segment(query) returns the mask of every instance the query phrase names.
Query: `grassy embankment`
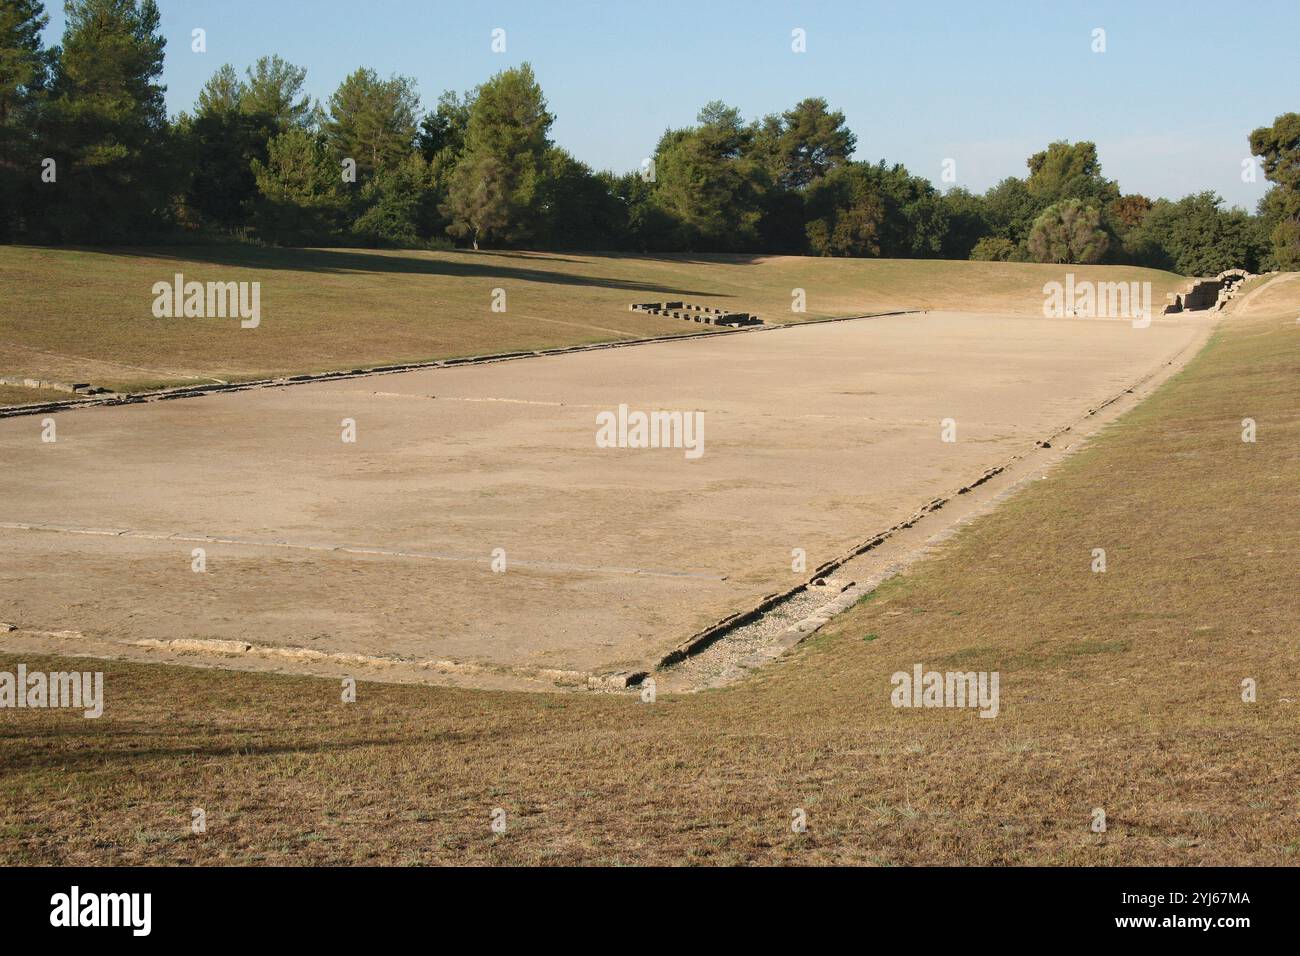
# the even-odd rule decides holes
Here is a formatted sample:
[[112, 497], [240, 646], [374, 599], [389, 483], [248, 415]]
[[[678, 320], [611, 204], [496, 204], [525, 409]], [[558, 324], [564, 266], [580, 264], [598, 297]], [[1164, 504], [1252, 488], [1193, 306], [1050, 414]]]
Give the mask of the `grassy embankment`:
[[[240, 380], [700, 331], [708, 326], [628, 312], [630, 302], [675, 298], [758, 313], [769, 323], [912, 308], [978, 309], [1026, 314], [1041, 310], [1043, 283], [1062, 280], [1064, 267], [1005, 263], [734, 256], [664, 256], [268, 249], [250, 246], [182, 247], [170, 250], [85, 250], [0, 246], [0, 375], [66, 382], [86, 382], [117, 391], [140, 391], [162, 386]], [[243, 330], [236, 319], [156, 319], [152, 313], [154, 282], [171, 282], [177, 272], [190, 281], [261, 282], [261, 325]], [[1155, 307], [1184, 280], [1169, 273], [1113, 267], [1069, 267], [1079, 278], [1152, 280]], [[68, 396], [0, 387], [0, 404], [15, 404]], [[792, 313], [792, 289], [805, 289], [807, 312]], [[504, 289], [506, 312], [492, 312], [493, 289]]]

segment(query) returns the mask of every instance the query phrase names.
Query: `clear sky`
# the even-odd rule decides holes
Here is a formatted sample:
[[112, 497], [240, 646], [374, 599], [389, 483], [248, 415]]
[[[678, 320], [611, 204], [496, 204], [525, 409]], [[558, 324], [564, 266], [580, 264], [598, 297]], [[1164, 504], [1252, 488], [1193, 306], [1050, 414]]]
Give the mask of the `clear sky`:
[[[262, 54], [277, 53], [308, 70], [309, 91], [323, 103], [345, 75], [362, 65], [414, 77], [427, 108], [444, 89], [468, 90], [500, 69], [530, 60], [556, 117], [554, 141], [596, 169], [634, 170], [665, 128], [690, 124], [703, 103], [717, 98], [739, 108], [747, 119], [788, 108], [805, 96], [824, 96], [858, 135], [857, 159], [897, 161], [940, 184], [944, 158], [955, 159], [957, 183], [979, 192], [1007, 175], [1025, 175], [1025, 157], [1056, 139], [1096, 141], [1105, 174], [1127, 191], [1174, 198], [1207, 188], [1251, 210], [1267, 185], [1241, 181], [1249, 131], [1286, 111], [1300, 111], [1300, 0], [1268, 0], [1239, 4], [1168, 0], [1093, 2], [977, 0], [860, 0], [521, 0], [514, 2], [419, 0], [158, 0], [168, 44], [164, 78], [171, 113], [191, 109], [204, 80], [225, 61], [242, 69]], [[46, 0], [51, 44], [63, 34], [62, 0]], [[207, 53], [191, 52], [191, 30], [206, 29]], [[792, 52], [792, 30], [806, 31], [806, 53]], [[505, 29], [506, 52], [491, 51], [493, 29]], [[1093, 52], [1095, 28], [1105, 30], [1105, 53]]]

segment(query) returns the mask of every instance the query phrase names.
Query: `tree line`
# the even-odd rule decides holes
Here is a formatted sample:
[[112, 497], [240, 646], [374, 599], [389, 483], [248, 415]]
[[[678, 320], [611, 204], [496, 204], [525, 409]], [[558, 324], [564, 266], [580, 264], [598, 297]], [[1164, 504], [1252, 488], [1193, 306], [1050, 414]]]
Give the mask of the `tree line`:
[[45, 49], [40, 34], [48, 21], [41, 0], [0, 0], [0, 241], [84, 244], [229, 239], [288, 245], [451, 246], [658, 252], [743, 252], [1145, 265], [1190, 274], [1212, 274], [1230, 267], [1300, 269], [1300, 114], [1288, 113], [1250, 135], [1249, 148], [1272, 186], [1253, 214], [1229, 208], [1211, 191], [1173, 201], [1126, 193], [1104, 176], [1094, 143], [1055, 141], [1027, 159], [1027, 175], [1007, 178], [980, 195], [956, 186], [943, 191], [901, 165], [855, 161], [856, 136], [824, 98], [807, 98], [787, 110], [747, 122], [736, 109], [716, 101], [703, 106], [694, 125], [665, 131], [641, 168], [623, 173], [593, 170], [549, 139], [554, 118], [530, 65], [504, 70], [469, 92], [446, 92], [425, 112], [413, 80], [361, 68], [344, 79], [324, 105], [306, 95], [306, 70], [272, 54], [242, 72], [223, 65], [205, 84], [192, 111], [169, 120], [160, 83], [165, 47], [155, 0], [68, 0], [66, 30], [59, 47]]

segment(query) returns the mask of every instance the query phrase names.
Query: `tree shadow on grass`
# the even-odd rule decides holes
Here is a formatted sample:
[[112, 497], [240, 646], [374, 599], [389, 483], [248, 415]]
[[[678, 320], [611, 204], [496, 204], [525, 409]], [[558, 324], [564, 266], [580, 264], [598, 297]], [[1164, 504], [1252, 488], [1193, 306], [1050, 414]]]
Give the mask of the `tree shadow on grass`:
[[203, 739], [184, 741], [174, 733], [166, 735], [175, 744], [167, 745], [152, 742], [142, 747], [141, 741], [156, 734], [134, 730], [77, 734], [62, 728], [47, 728], [39, 736], [50, 745], [41, 749], [19, 747], [4, 756], [7, 770], [14, 773], [52, 770], [67, 771], [103, 769], [117, 762], [133, 766], [149, 760], [276, 757], [285, 754], [318, 755], [336, 752], [426, 744], [431, 747], [470, 742], [482, 736], [466, 732], [429, 730], [413, 734], [407, 729], [384, 736], [369, 734], [330, 739], [267, 742], [267, 731], [230, 730]]
[[[595, 260], [651, 262], [681, 265], [720, 265], [749, 266], [775, 257], [786, 257], [785, 253], [764, 253], [650, 252], [596, 250], [573, 250], [572, 254]], [[549, 253], [520, 250], [480, 250], [473, 255], [491, 255], [514, 258], [578, 263], [584, 261]], [[798, 256], [788, 256], [794, 258], [809, 258]], [[468, 250], [456, 250], [464, 253]]]
[[[530, 282], [581, 287], [603, 288], [664, 295], [726, 297], [715, 291], [674, 287], [658, 283], [579, 274], [524, 266], [525, 261], [580, 262], [538, 254], [504, 252], [464, 253], [453, 256], [400, 252], [307, 248], [277, 248], [234, 244], [226, 245], [181, 245], [170, 247], [89, 247], [77, 251], [177, 262], [196, 262], [238, 269], [259, 269], [341, 275], [346, 273], [399, 274]], [[634, 259], [643, 257], [607, 254], [600, 258]], [[690, 261], [673, 257], [654, 257], [669, 261]]]

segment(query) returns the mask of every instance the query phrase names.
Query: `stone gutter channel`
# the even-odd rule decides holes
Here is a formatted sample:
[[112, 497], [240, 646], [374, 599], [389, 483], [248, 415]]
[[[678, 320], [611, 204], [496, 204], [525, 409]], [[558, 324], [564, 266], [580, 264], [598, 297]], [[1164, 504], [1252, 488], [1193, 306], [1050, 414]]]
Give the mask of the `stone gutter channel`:
[[[478, 365], [529, 358], [551, 356], [719, 336], [771, 332], [820, 324], [911, 314], [924, 314], [925, 310], [898, 310], [841, 317], [831, 317], [782, 324], [733, 327], [714, 331], [646, 337], [621, 341], [595, 343], [540, 350], [527, 350], [448, 359], [396, 364], [239, 382], [180, 386], [137, 393], [92, 394], [105, 391], [85, 385], [75, 386], [89, 396], [81, 399], [64, 400], [0, 407], [0, 419], [100, 406], [136, 404], [267, 388], [275, 388], [431, 369]], [[25, 384], [34, 380], [13, 380]]]
[[[930, 500], [900, 522], [869, 537], [816, 568], [808, 578], [785, 590], [770, 594], [753, 607], [732, 614], [697, 632], [662, 657], [648, 670], [624, 674], [603, 675], [602, 686], [618, 685], [636, 687], [653, 677], [658, 690], [686, 692], [725, 685], [744, 676], [747, 671], [775, 659], [820, 630], [837, 615], [851, 608], [885, 581], [933, 551], [935, 545], [956, 533], [960, 525], [988, 511], [1046, 468], [1066, 457], [1080, 441], [1136, 404], [1184, 365], [1186, 360], [1197, 353], [1208, 338], [1208, 330], [1139, 379], [1054, 432], [947, 495]], [[932, 535], [925, 519], [946, 507], [961, 512], [948, 527]], [[1083, 425], [1096, 426], [1066, 445], [1064, 440]], [[983, 496], [970, 494], [990, 482], [996, 483]], [[875, 551], [892, 551], [871, 562]]]

